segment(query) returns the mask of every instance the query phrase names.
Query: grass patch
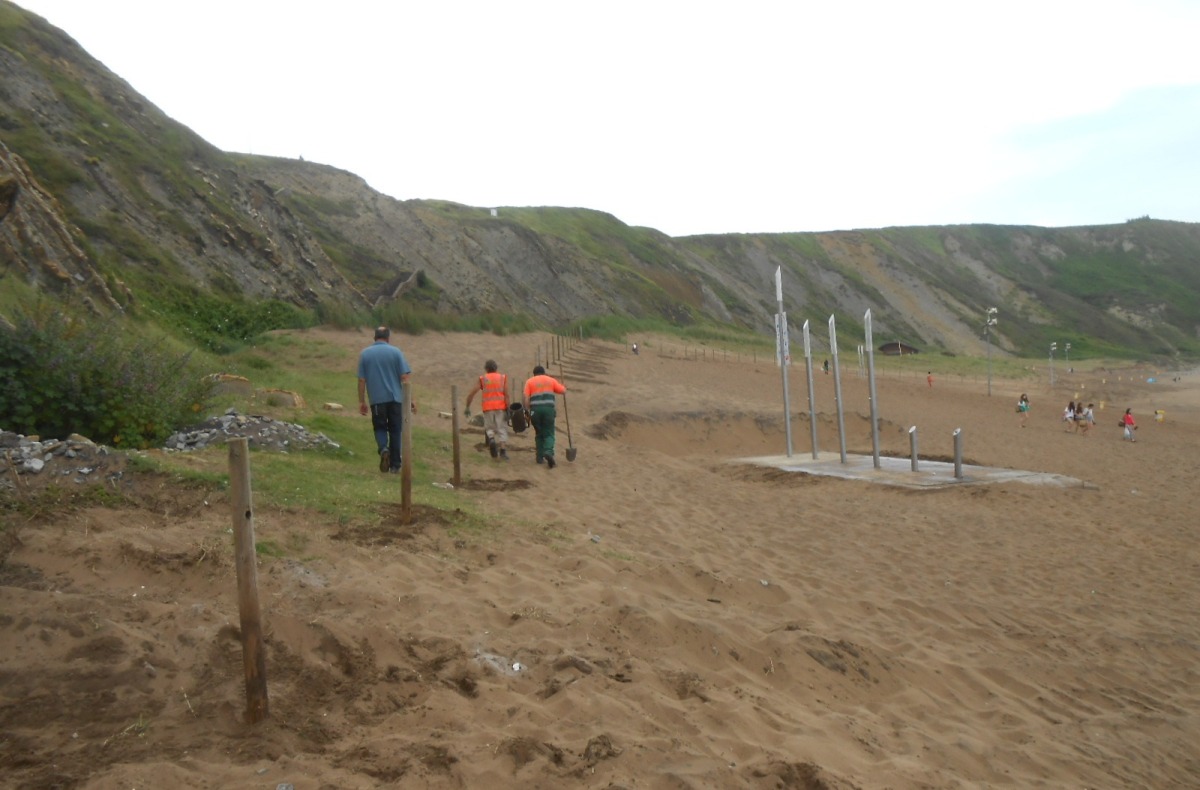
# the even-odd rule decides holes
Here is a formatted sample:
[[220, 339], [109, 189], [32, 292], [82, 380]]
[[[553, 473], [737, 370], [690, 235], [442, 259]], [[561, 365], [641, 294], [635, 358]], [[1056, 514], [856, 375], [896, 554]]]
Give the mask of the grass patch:
[[[324, 521], [349, 529], [376, 529], [401, 502], [401, 476], [380, 474], [370, 422], [356, 413], [298, 412], [290, 415], [312, 432], [322, 432], [340, 445], [340, 449], [279, 453], [250, 449], [251, 487], [256, 508], [303, 511], [318, 514]], [[433, 485], [449, 481], [453, 464], [447, 433], [418, 427], [413, 430], [412, 504], [452, 514], [450, 532], [484, 540], [497, 527], [459, 493]], [[139, 457], [138, 468], [170, 475], [177, 482], [194, 485], [201, 484], [226, 491], [229, 485], [228, 450], [220, 445], [192, 452]], [[257, 548], [263, 556], [301, 555], [306, 546], [295, 537], [283, 545], [266, 540]], [[463, 459], [465, 476], [481, 461], [468, 452]]]
[[[44, 522], [62, 513], [89, 507], [116, 508], [129, 503], [125, 495], [102, 484], [66, 487], [52, 484], [28, 491], [19, 489], [0, 492], [0, 514], [6, 515], [0, 527], [0, 547], [4, 547], [15, 531], [18, 522]], [[0, 562], [4, 560], [5, 551], [0, 551]]]
[[272, 540], [264, 540], [255, 542], [255, 552], [257, 556], [262, 556], [280, 558], [286, 556], [285, 550], [276, 542]]
[[573, 324], [568, 331], [570, 335], [578, 337], [581, 332], [585, 339], [599, 339], [622, 343], [641, 335], [652, 334], [679, 339], [681, 343], [688, 342], [700, 344], [722, 344], [730, 348], [774, 349], [773, 340], [748, 330], [708, 323], [699, 323], [686, 326], [680, 326], [659, 318], [639, 318], [610, 314], [611, 315], [589, 317]]

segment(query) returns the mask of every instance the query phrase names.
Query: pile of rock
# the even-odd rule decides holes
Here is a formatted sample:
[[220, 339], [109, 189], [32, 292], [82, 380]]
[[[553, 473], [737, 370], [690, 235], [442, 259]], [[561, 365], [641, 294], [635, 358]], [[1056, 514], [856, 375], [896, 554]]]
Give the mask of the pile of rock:
[[122, 475], [123, 463], [114, 463], [118, 454], [79, 435], [73, 434], [65, 440], [54, 439], [42, 441], [35, 437], [27, 437], [7, 431], [0, 431], [0, 488], [14, 488], [17, 484], [17, 476], [31, 475], [64, 477], [78, 483], [119, 479]]
[[[28, 437], [8, 431], [0, 431], [0, 488], [12, 488], [18, 484], [17, 476], [62, 477], [79, 484], [118, 480], [124, 473], [124, 454], [75, 434], [63, 440]], [[168, 452], [183, 452], [202, 449], [234, 437], [245, 437], [252, 448], [276, 452], [318, 449], [339, 449], [340, 445], [321, 433], [311, 433], [301, 425], [280, 421], [264, 416], [239, 414], [234, 408], [170, 436], [163, 449]]]
[[231, 408], [220, 416], [212, 417], [201, 423], [173, 434], [167, 439], [163, 449], [172, 452], [199, 450], [234, 437], [246, 437], [250, 448], [286, 453], [291, 450], [339, 449], [340, 445], [332, 441], [323, 433], [311, 433], [301, 425], [281, 421], [265, 416], [239, 414], [236, 410]]

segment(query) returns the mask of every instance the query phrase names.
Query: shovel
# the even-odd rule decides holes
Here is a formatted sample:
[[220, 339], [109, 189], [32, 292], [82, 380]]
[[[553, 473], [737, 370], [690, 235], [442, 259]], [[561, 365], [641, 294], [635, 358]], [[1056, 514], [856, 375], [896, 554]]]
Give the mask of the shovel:
[[[564, 419], [567, 431], [568, 445], [566, 456], [568, 462], [574, 462], [577, 454], [577, 450], [572, 443], [567, 404], [567, 396], [565, 392], [563, 394], [563, 401]], [[565, 378], [562, 366], [560, 361], [560, 381], [565, 385]]]

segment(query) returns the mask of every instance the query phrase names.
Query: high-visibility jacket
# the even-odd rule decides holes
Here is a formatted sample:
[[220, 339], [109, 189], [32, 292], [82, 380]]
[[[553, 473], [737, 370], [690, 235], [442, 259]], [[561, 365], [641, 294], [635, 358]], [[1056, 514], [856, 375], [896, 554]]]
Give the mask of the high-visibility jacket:
[[554, 407], [555, 403], [555, 394], [562, 394], [566, 392], [563, 385], [549, 375], [543, 374], [531, 377], [525, 384], [524, 393], [529, 404], [531, 410], [540, 406]]
[[498, 372], [492, 372], [479, 376], [480, 388], [482, 395], [482, 411], [506, 411], [508, 407], [505, 394], [506, 384], [506, 375]]

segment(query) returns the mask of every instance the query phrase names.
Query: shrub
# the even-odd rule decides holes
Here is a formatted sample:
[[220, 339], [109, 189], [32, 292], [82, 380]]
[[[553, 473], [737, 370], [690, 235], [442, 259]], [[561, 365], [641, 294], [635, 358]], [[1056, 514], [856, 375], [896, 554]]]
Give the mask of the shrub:
[[162, 325], [201, 349], [218, 354], [227, 354], [237, 350], [259, 335], [271, 330], [287, 328], [304, 328], [313, 324], [313, 317], [309, 312], [289, 303], [277, 300], [254, 301], [241, 298], [231, 298], [177, 288], [165, 288], [156, 293], [144, 295], [143, 300]]
[[170, 351], [163, 341], [125, 331], [120, 319], [91, 319], [73, 315], [63, 309], [42, 304], [17, 315], [11, 327], [0, 327], [0, 427], [24, 434], [60, 439], [76, 432], [101, 443], [129, 447], [151, 446], [194, 418], [212, 392], [211, 386], [192, 365], [189, 354]]

